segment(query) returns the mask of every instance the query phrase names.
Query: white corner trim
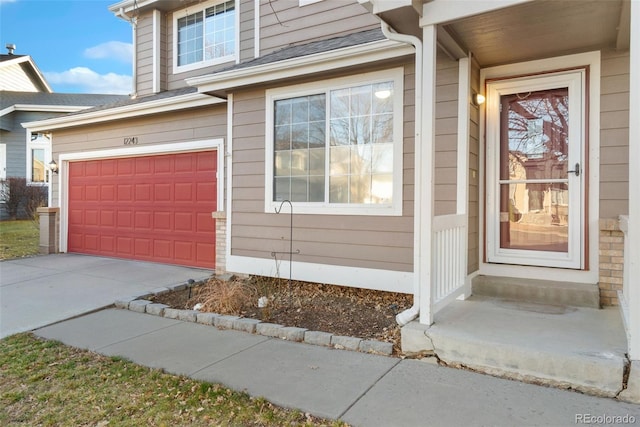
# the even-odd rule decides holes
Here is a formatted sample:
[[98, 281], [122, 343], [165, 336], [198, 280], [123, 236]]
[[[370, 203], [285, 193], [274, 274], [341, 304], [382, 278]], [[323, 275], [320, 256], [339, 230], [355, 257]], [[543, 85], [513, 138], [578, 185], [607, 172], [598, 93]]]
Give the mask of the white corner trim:
[[160, 83], [161, 73], [161, 25], [162, 21], [161, 19], [162, 13], [158, 10], [154, 8], [152, 18], [153, 35], [152, 42], [153, 43], [152, 50], [152, 90], [154, 94], [160, 92], [161, 82]]
[[294, 58], [256, 66], [237, 69], [186, 79], [188, 85], [198, 87], [199, 92], [208, 92], [255, 84], [269, 82], [319, 72], [325, 72], [329, 70], [358, 65], [409, 55], [415, 52], [414, 48], [403, 43], [386, 40], [381, 40], [375, 42]]
[[[401, 293], [412, 294], [413, 272], [406, 272], [356, 267], [351, 267], [293, 261], [291, 267], [292, 279], [311, 282], [322, 283]], [[274, 259], [247, 257], [232, 255], [227, 258], [227, 271], [236, 273], [285, 278], [288, 279], [289, 267], [289, 260], [278, 260], [277, 265]]]
[[165, 98], [158, 100], [133, 104], [101, 110], [96, 110], [79, 114], [25, 123], [24, 126], [29, 128], [33, 132], [47, 131], [56, 129], [86, 125], [122, 119], [126, 119], [148, 115], [218, 104], [227, 102], [223, 99], [198, 93], [189, 94]]
[[254, 58], [260, 57], [260, 0], [254, 0], [254, 28], [253, 26], [254, 32]]
[[225, 175], [227, 179], [226, 196], [227, 225], [225, 251], [226, 261], [231, 257], [231, 240], [233, 221], [232, 201], [233, 161], [232, 155], [233, 151], [233, 122], [234, 100], [233, 94], [229, 94], [227, 102], [227, 144], [224, 148], [223, 157], [226, 161], [226, 171]]
[[219, 171], [224, 170], [224, 139], [213, 139], [176, 143], [152, 145], [143, 145], [101, 150], [60, 154], [58, 158], [59, 173], [58, 186], [58, 205], [60, 209], [60, 252], [67, 252], [68, 224], [68, 195], [69, 181], [68, 170], [70, 162], [129, 157], [178, 153], [211, 150], [217, 150], [217, 168], [218, 172], [217, 187], [217, 206], [222, 206], [224, 202], [224, 172], [221, 179]]

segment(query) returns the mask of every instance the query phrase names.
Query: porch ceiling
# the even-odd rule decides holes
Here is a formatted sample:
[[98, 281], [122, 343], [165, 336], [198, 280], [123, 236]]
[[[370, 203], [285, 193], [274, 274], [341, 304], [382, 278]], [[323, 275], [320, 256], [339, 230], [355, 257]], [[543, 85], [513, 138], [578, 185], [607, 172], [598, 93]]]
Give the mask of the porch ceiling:
[[611, 48], [628, 48], [628, 34], [624, 30], [629, 24], [629, 17], [626, 10], [628, 0], [537, 0], [444, 24], [443, 26], [463, 47], [472, 52], [476, 59], [482, 67], [492, 66], [594, 49]]

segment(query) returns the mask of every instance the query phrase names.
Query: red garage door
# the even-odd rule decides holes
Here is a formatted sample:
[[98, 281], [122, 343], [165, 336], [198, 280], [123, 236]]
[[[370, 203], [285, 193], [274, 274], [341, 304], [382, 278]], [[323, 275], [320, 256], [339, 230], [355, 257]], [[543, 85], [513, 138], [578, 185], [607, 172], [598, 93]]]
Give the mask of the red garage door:
[[89, 254], [209, 268], [215, 268], [215, 221], [210, 214], [217, 210], [217, 151], [198, 152], [76, 162], [69, 163], [69, 198], [68, 251]]

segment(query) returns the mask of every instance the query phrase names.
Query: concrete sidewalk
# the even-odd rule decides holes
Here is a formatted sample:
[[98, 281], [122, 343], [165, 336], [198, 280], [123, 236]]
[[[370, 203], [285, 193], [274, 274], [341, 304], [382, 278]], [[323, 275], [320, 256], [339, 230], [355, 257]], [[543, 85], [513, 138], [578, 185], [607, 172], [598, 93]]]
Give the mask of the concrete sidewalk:
[[212, 275], [212, 271], [194, 268], [75, 254], [58, 254], [10, 260], [0, 262], [0, 338], [19, 332], [27, 331], [112, 305], [117, 298], [144, 294], [160, 287], [167, 287], [186, 283], [190, 279], [197, 281], [206, 279]]
[[[423, 361], [393, 358], [286, 341], [230, 330], [219, 330], [214, 327], [119, 309], [107, 309], [36, 330], [35, 335], [107, 355], [119, 355], [140, 364], [211, 382], [221, 383], [233, 389], [264, 397], [275, 404], [298, 409], [318, 416], [343, 420], [356, 426], [477, 425], [574, 425], [586, 416], [598, 417], [632, 416], [640, 424], [640, 406], [603, 398], [496, 378], [476, 373], [437, 366]], [[614, 418], [603, 418], [598, 424], [607, 424]]]

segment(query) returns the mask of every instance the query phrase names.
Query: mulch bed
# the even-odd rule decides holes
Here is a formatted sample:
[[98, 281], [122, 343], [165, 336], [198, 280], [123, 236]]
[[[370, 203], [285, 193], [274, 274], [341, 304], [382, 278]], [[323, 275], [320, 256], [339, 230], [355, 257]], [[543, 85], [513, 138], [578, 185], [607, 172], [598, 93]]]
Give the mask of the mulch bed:
[[[254, 276], [247, 279], [233, 277], [227, 281], [213, 277], [207, 283], [196, 285], [191, 288], [159, 295], [151, 298], [154, 302], [162, 303], [176, 309], [193, 309], [198, 304], [198, 311], [246, 317], [268, 322], [342, 335], [394, 343], [394, 354], [400, 354], [400, 330], [394, 316], [412, 305], [412, 295], [339, 286], [296, 281], [290, 283], [286, 280]], [[258, 299], [266, 296], [267, 302], [265, 307], [259, 308]]]

